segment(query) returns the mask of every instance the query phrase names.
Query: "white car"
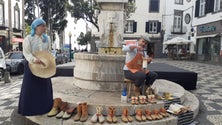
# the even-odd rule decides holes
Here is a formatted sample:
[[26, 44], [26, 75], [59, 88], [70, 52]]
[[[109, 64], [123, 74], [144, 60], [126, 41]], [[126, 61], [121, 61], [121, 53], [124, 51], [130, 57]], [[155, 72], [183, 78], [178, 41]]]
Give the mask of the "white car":
[[0, 48], [0, 80], [3, 80], [6, 70], [6, 66], [5, 57], [4, 53], [1, 47]]

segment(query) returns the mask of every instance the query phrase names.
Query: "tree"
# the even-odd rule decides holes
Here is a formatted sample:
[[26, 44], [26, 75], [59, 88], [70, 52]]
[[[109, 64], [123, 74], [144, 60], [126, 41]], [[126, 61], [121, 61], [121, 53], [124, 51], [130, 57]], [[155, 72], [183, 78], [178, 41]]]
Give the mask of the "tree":
[[25, 22], [29, 25], [31, 25], [32, 21], [36, 18], [35, 13], [35, 1], [33, 0], [25, 0], [25, 9], [26, 7], [25, 12]]
[[[98, 19], [98, 15], [100, 11], [100, 9], [98, 5], [95, 0], [71, 0], [72, 4], [73, 5], [69, 5], [68, 9], [71, 14], [72, 17], [76, 18], [76, 20], [82, 19], [87, 21], [93, 24], [97, 29], [99, 32]], [[127, 19], [128, 18], [130, 17], [130, 13], [134, 12], [136, 8], [135, 7], [135, 2], [134, 4], [133, 0], [129, 0], [129, 2], [125, 5], [125, 9], [124, 11]]]
[[77, 20], [82, 19], [87, 21], [88, 22], [92, 23], [98, 30], [99, 32], [98, 20], [98, 16], [99, 8], [96, 2], [94, 1], [96, 0], [89, 0], [91, 1], [83, 0], [71, 0], [72, 5], [70, 5], [68, 6], [68, 10], [71, 14], [72, 18], [73, 17]]
[[55, 37], [54, 38], [56, 31], [59, 35], [64, 30], [67, 25], [67, 20], [65, 19], [67, 15], [68, 0], [53, 0], [53, 3], [52, 0], [25, 0], [26, 9], [25, 14], [26, 18], [27, 16], [26, 23], [29, 23], [27, 24], [31, 25], [31, 23], [36, 17], [34, 11], [36, 6], [38, 6], [40, 9], [40, 13], [43, 18], [46, 22], [50, 28], [50, 34], [53, 38], [54, 41]]
[[90, 42], [91, 38], [91, 32], [87, 32], [85, 35], [82, 31], [77, 39], [78, 42], [79, 40], [79, 45], [86, 45]]

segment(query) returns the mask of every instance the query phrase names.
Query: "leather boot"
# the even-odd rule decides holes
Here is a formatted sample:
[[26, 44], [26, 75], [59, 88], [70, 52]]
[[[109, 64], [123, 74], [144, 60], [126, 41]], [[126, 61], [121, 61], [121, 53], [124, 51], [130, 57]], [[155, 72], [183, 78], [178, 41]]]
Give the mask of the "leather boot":
[[136, 86], [134, 86], [134, 93], [136, 97], [137, 97], [141, 95], [140, 92], [140, 88]]
[[128, 109], [127, 108], [123, 108], [122, 113], [122, 114], [121, 118], [123, 122], [128, 122], [127, 115], [128, 117]]
[[82, 104], [82, 114], [80, 120], [82, 122], [86, 121], [88, 118], [88, 106], [86, 102]]
[[98, 107], [98, 111], [97, 115], [100, 123], [102, 123], [106, 120], [105, 119], [102, 113], [103, 109], [102, 107]]
[[111, 107], [108, 108], [107, 122], [112, 123], [112, 122], [115, 123], [117, 122], [117, 119], [115, 115], [115, 108], [111, 106]]
[[132, 122], [133, 120], [133, 119], [129, 114], [128, 108], [123, 108], [122, 115], [122, 117], [121, 118], [123, 122]]
[[79, 121], [81, 117], [82, 113], [82, 103], [80, 103], [79, 105], [78, 103], [77, 109], [77, 113], [74, 117], [73, 120], [75, 121]]
[[47, 115], [48, 117], [52, 117], [57, 115], [59, 112], [59, 108], [62, 103], [62, 102], [61, 98], [55, 98], [53, 104], [53, 106], [49, 113]]
[[109, 107], [108, 110], [107, 118], [107, 122], [112, 123], [113, 110], [112, 108], [114, 107]]

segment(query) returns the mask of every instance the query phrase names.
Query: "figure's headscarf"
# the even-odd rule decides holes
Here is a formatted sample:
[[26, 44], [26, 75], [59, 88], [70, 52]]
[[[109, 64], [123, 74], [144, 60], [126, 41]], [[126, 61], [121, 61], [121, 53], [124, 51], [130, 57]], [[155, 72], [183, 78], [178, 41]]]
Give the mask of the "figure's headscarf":
[[[31, 36], [34, 36], [35, 35], [35, 31], [36, 27], [40, 26], [38, 25], [46, 24], [46, 23], [43, 19], [37, 18], [39, 19], [36, 19], [32, 22], [31, 27]], [[48, 38], [46, 34], [43, 34], [43, 40], [44, 38], [43, 42], [47, 42], [48, 40]]]

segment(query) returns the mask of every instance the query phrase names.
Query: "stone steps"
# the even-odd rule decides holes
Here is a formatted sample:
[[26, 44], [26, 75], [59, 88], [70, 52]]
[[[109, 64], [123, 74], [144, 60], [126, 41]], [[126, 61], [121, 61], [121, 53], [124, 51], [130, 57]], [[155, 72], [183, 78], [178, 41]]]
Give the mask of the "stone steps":
[[[129, 111], [130, 114], [134, 117], [135, 113], [135, 109], [140, 107], [144, 109], [149, 108], [150, 110], [157, 109], [164, 106], [164, 102], [162, 101], [158, 101], [157, 104], [153, 104], [141, 105], [143, 104], [137, 105], [132, 105], [130, 102], [126, 103], [121, 103], [120, 96], [121, 98], [121, 92], [118, 91], [114, 92], [99, 91], [82, 89], [76, 86], [75, 85], [75, 79], [72, 77], [55, 77], [51, 79], [53, 83], [54, 98], [60, 98], [64, 101], [66, 101], [73, 105], [76, 105], [81, 102], [87, 102], [88, 106], [88, 111], [89, 117], [87, 121], [83, 123], [79, 122], [74, 122], [71, 118], [67, 120], [63, 120], [54, 118], [48, 118], [45, 114], [41, 117], [37, 118], [33, 117], [29, 117], [29, 119], [33, 121], [42, 125], [46, 125], [50, 124], [57, 125], [68, 125], [73, 124], [73, 123], [77, 125], [80, 124], [89, 125], [87, 124], [92, 124], [90, 120], [92, 116], [92, 115], [96, 113], [96, 107], [98, 106], [102, 106], [104, 110], [103, 111], [104, 116], [106, 117], [109, 105], [110, 106], [112, 106], [116, 108], [116, 114], [118, 117], [118, 123], [116, 124], [124, 124], [121, 120], [120, 115], [121, 117], [121, 109], [124, 107], [128, 107]], [[191, 109], [194, 113], [194, 118], [195, 118], [199, 111], [199, 100], [191, 93], [185, 90], [179, 85], [175, 83], [165, 80], [161, 79], [157, 79], [153, 85], [154, 86], [160, 91], [158, 92], [168, 92], [177, 97], [179, 97], [183, 105], [188, 106], [190, 106]], [[163, 120], [150, 121], [142, 122], [138, 122], [134, 119], [133, 123], [129, 124], [133, 124], [138, 125], [138, 124], [145, 125], [147, 124], [152, 125], [177, 125], [177, 117], [173, 116], [170, 116], [172, 117], [161, 119]]]

